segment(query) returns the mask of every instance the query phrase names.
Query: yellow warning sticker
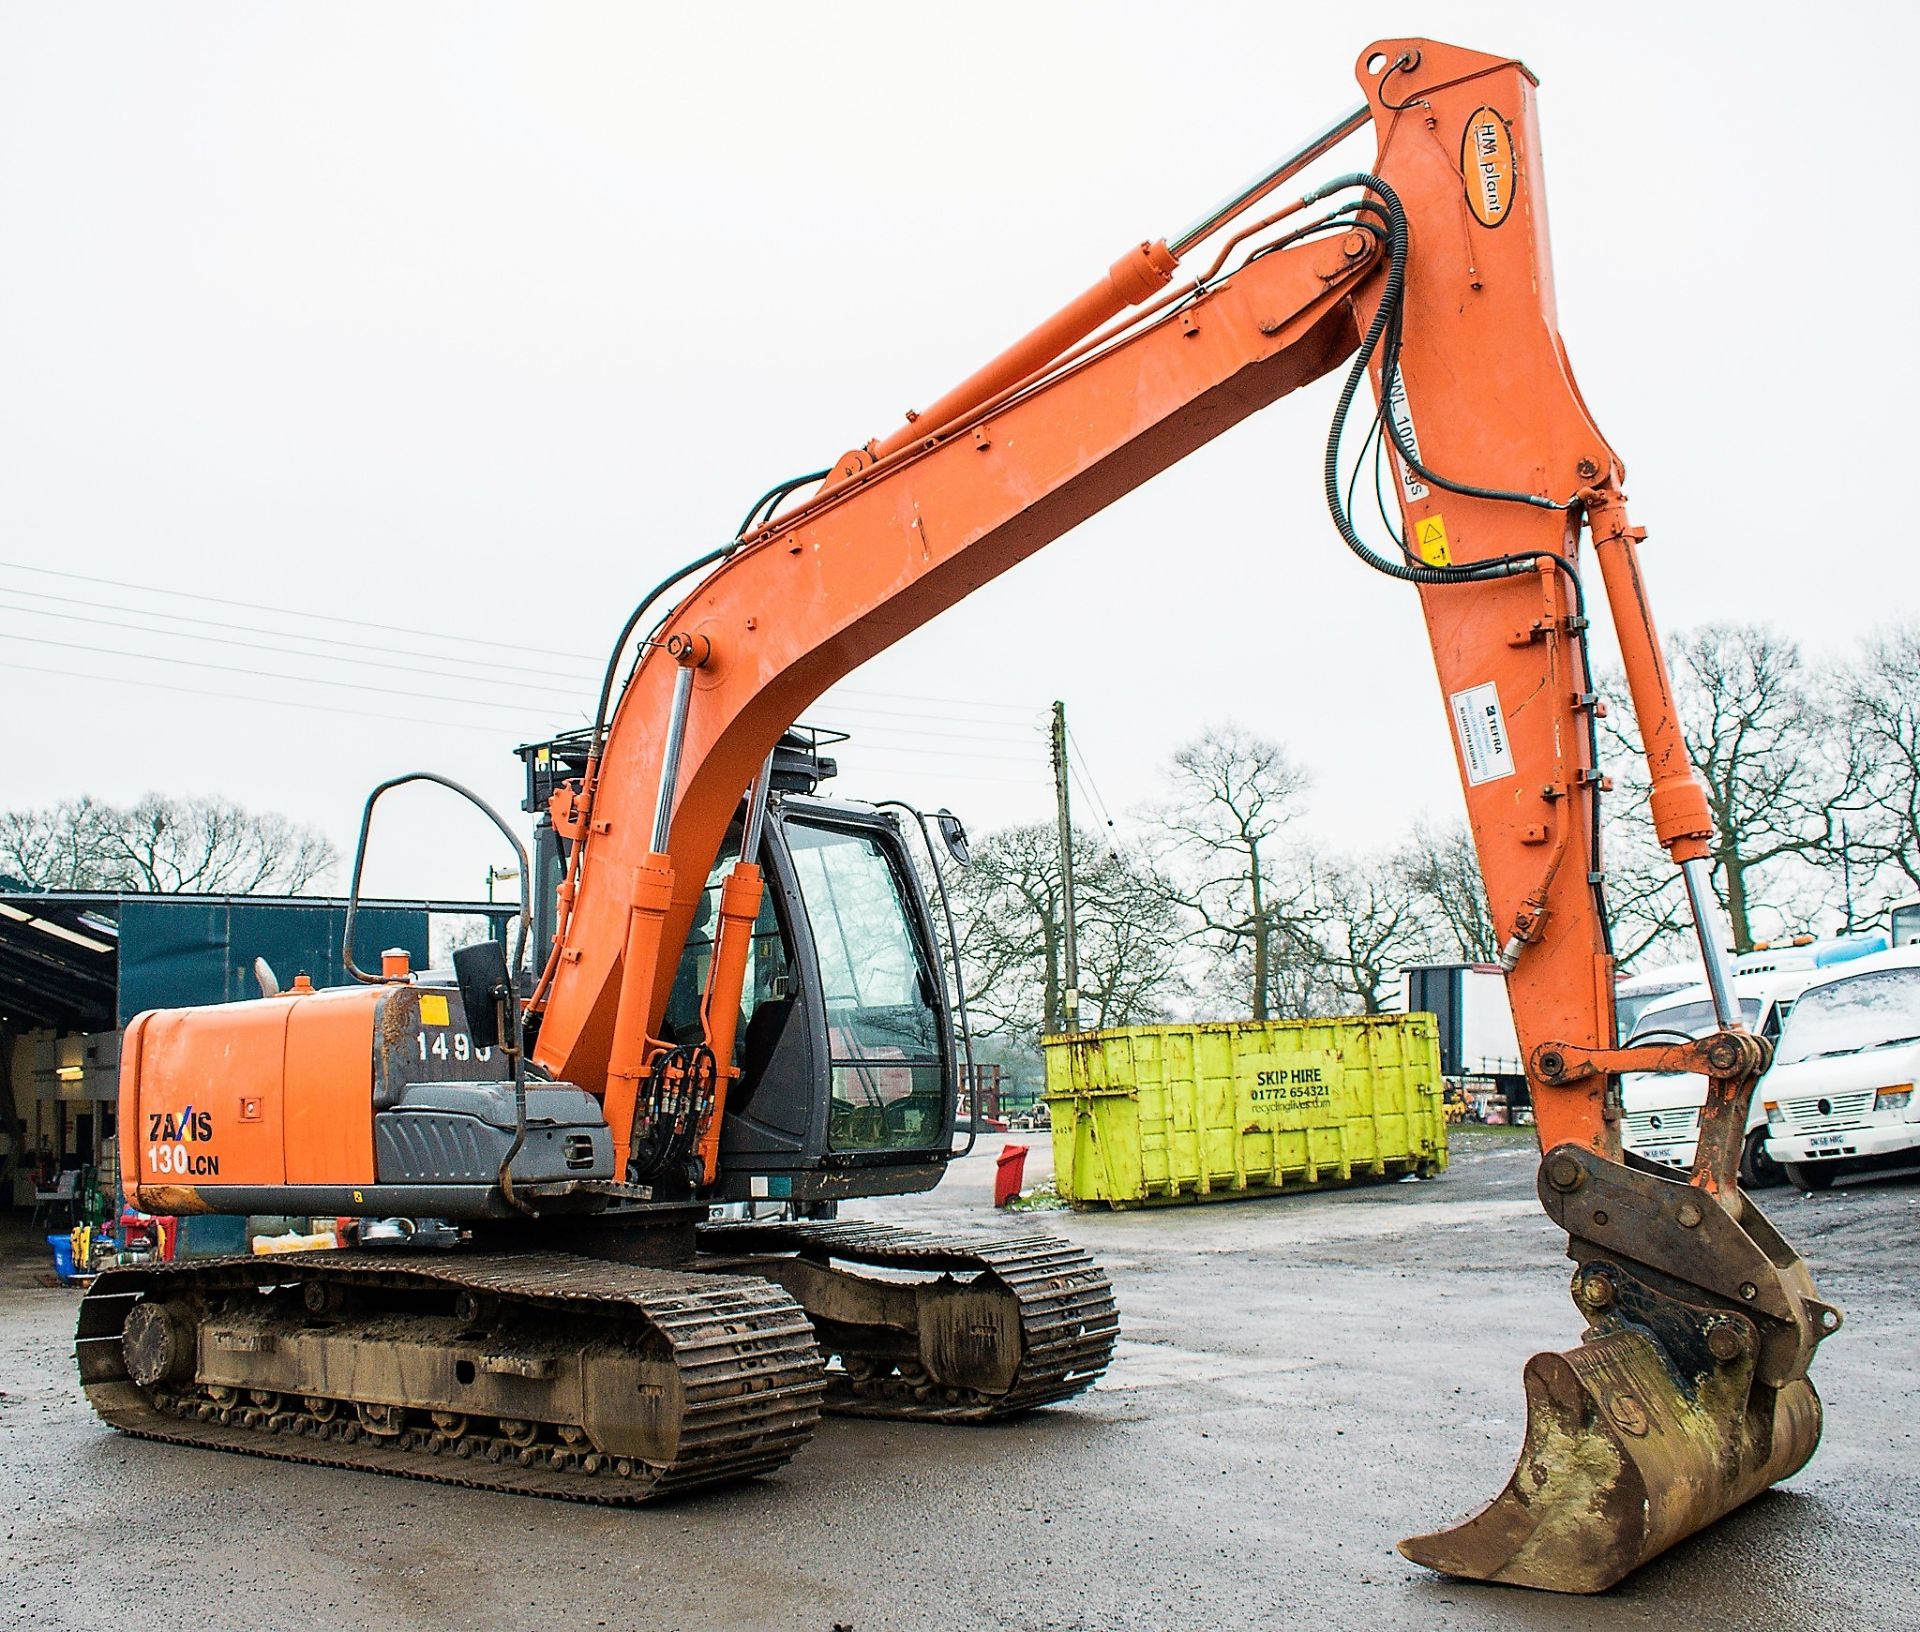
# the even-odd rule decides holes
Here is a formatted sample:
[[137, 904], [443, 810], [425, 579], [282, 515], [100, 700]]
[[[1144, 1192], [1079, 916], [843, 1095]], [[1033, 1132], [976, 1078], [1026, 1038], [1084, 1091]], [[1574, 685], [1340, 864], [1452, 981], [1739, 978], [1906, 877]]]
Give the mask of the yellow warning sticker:
[[1415, 544], [1418, 555], [1427, 565], [1444, 566], [1452, 564], [1449, 541], [1443, 518], [1437, 514], [1415, 522]]
[[443, 994], [423, 994], [420, 999], [420, 1014], [422, 1023], [426, 1025], [446, 1026], [450, 1024], [450, 1016], [448, 998]]

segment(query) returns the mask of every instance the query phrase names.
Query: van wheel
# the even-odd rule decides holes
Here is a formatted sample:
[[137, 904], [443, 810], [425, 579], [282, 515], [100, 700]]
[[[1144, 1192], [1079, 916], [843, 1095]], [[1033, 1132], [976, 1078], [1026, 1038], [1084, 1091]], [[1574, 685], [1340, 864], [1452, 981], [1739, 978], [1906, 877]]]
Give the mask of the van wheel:
[[1747, 1189], [1767, 1188], [1786, 1182], [1782, 1166], [1766, 1153], [1767, 1127], [1763, 1125], [1749, 1131], [1744, 1142], [1739, 1169], [1740, 1183]]
[[1831, 1164], [1810, 1164], [1788, 1163], [1782, 1166], [1789, 1182], [1803, 1194], [1826, 1190], [1833, 1184], [1836, 1174]]

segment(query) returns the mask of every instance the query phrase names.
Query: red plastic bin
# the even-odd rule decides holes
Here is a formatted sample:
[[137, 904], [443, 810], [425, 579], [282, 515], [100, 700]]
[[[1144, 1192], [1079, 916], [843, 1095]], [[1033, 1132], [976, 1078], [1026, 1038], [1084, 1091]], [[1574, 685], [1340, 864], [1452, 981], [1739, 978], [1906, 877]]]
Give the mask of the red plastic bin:
[[1007, 1206], [1021, 1191], [1024, 1174], [1024, 1164], [1030, 1148], [1023, 1144], [1010, 1144], [1004, 1147], [997, 1158], [994, 1191], [994, 1204], [998, 1209]]

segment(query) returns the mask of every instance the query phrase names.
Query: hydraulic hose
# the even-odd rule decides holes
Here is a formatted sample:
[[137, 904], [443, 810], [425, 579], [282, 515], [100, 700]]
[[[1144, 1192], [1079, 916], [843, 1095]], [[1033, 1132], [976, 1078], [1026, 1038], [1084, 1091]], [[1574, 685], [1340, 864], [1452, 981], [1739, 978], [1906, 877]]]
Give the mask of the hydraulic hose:
[[[1382, 179], [1359, 172], [1334, 178], [1306, 196], [1308, 204], [1349, 187], [1364, 187], [1376, 193], [1386, 206], [1389, 221], [1387, 274], [1381, 297], [1341, 389], [1330, 428], [1323, 464], [1323, 489], [1330, 514], [1345, 544], [1371, 569], [1398, 580], [1429, 586], [1491, 580], [1534, 570], [1534, 556], [1502, 557], [1468, 567], [1443, 567], [1394, 561], [1375, 552], [1358, 533], [1342, 500], [1340, 466], [1341, 440], [1353, 403], [1383, 336], [1395, 320], [1404, 291], [1407, 242], [1406, 218], [1396, 195]], [[1379, 415], [1402, 458], [1412, 463], [1388, 411]]]
[[1383, 360], [1383, 398], [1377, 418], [1404, 464], [1431, 484], [1466, 496], [1557, 510], [1566, 506], [1533, 494], [1480, 487], [1441, 476], [1423, 464], [1386, 406], [1385, 395], [1398, 373], [1398, 329], [1405, 286], [1408, 228], [1404, 209], [1392, 188], [1380, 178], [1364, 172], [1336, 177], [1305, 196], [1309, 205], [1337, 191], [1360, 186], [1378, 195], [1388, 219], [1388, 268], [1381, 298], [1341, 389], [1330, 429], [1323, 465], [1323, 487], [1329, 511], [1344, 542], [1368, 567], [1401, 581], [1433, 585], [1488, 581], [1534, 570], [1537, 561], [1550, 556], [1565, 567], [1579, 597], [1578, 580], [1569, 563], [1551, 551], [1500, 557], [1463, 567], [1444, 567], [1394, 561], [1375, 552], [1357, 532], [1342, 501], [1339, 464], [1342, 436], [1353, 402], [1384, 337], [1389, 343]]
[[[1343, 432], [1356, 394], [1383, 339], [1382, 387], [1375, 417], [1404, 465], [1431, 485], [1468, 497], [1564, 512], [1573, 506], [1543, 496], [1458, 482], [1429, 469], [1405, 438], [1389, 407], [1392, 385], [1399, 377], [1400, 328], [1403, 311], [1409, 231], [1405, 210], [1393, 188], [1378, 176], [1356, 172], [1337, 177], [1308, 193], [1303, 202], [1310, 205], [1336, 192], [1359, 186], [1378, 196], [1387, 221], [1388, 265], [1382, 296], [1342, 386], [1330, 428], [1323, 467], [1323, 486], [1329, 513], [1344, 542], [1368, 567], [1392, 578], [1425, 586], [1485, 582], [1536, 570], [1538, 562], [1551, 559], [1569, 586], [1574, 610], [1573, 632], [1579, 651], [1582, 691], [1591, 690], [1592, 668], [1587, 642], [1584, 588], [1572, 561], [1557, 551], [1544, 550], [1500, 557], [1463, 567], [1442, 567], [1385, 558], [1370, 547], [1353, 526], [1348, 504], [1342, 502], [1339, 461]], [[1612, 929], [1606, 905], [1600, 845], [1599, 786], [1596, 782], [1588, 874], [1604, 943], [1612, 953]], [[1598, 731], [1592, 710], [1585, 721], [1590, 765], [1599, 766]]]
[[738, 546], [737, 538], [681, 566], [647, 593], [634, 608], [614, 644], [605, 670], [596, 708], [590, 758], [597, 765], [605, 739], [609, 712], [622, 658], [634, 632], [656, 601], [684, 578], [723, 559]]
[[[791, 478], [770, 488], [755, 501], [734, 538], [679, 567], [640, 599], [623, 625], [610, 652], [597, 699], [587, 762], [588, 797], [590, 801], [606, 739], [620, 667], [631, 640], [654, 605], [672, 588], [691, 575], [718, 563], [736, 551], [763, 512], [769, 513], [789, 493], [811, 481], [824, 479], [831, 471], [822, 470]], [[564, 920], [529, 1002], [537, 1005], [544, 997], [558, 956], [565, 928]], [[577, 872], [580, 851], [577, 846], [567, 872], [570, 883]]]
[[811, 482], [823, 481], [833, 473], [831, 467], [789, 479], [772, 487], [753, 504], [736, 533], [736, 542], [741, 539], [757, 525], [771, 520], [771, 513], [778, 503], [794, 490]]
[[595, 713], [590, 759], [597, 763], [604, 742], [610, 708], [621, 662], [632, 636], [654, 604], [671, 588], [685, 578], [724, 559], [739, 547], [746, 534], [790, 493], [810, 482], [824, 480], [832, 471], [820, 470], [788, 479], [770, 488], [754, 502], [733, 539], [681, 566], [652, 589], [636, 605], [616, 639], [605, 670]]

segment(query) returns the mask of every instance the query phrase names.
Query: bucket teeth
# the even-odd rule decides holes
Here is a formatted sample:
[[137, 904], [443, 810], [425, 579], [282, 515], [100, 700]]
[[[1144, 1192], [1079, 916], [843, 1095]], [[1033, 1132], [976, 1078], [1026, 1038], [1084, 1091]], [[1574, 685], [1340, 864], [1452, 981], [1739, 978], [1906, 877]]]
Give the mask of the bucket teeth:
[[1503, 1492], [1478, 1515], [1450, 1529], [1401, 1541], [1399, 1551], [1413, 1561], [1455, 1577], [1564, 1592], [1595, 1593], [1608, 1589], [1638, 1566], [1803, 1467], [1819, 1441], [1822, 1409], [1811, 1385], [1802, 1377], [1776, 1390], [1755, 1382], [1752, 1354], [1742, 1353], [1696, 1377], [1677, 1373], [1653, 1339], [1636, 1329], [1608, 1332], [1567, 1352], [1537, 1354], [1524, 1370], [1528, 1425], [1519, 1461]]

